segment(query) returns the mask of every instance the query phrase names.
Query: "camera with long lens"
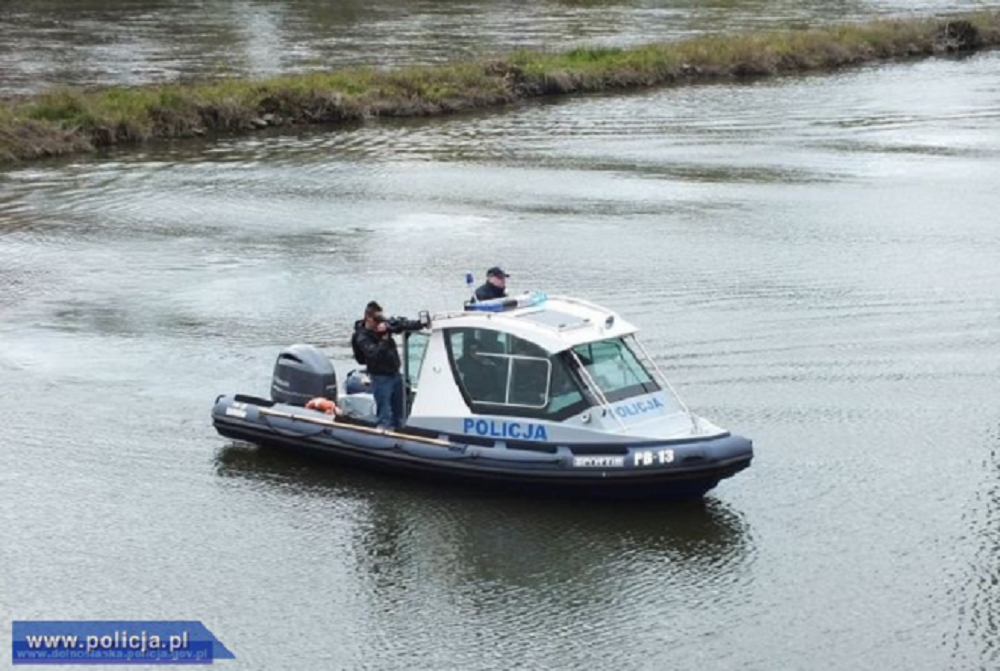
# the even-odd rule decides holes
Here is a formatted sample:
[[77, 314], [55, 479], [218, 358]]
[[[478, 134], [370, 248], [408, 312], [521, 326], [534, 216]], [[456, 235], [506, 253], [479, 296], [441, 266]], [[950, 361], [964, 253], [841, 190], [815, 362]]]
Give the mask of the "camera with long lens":
[[380, 313], [374, 316], [377, 323], [386, 323], [388, 332], [397, 334], [422, 330], [430, 326], [430, 320], [429, 313], [422, 310], [419, 314], [419, 318], [415, 320], [404, 317], [397, 316], [386, 318]]

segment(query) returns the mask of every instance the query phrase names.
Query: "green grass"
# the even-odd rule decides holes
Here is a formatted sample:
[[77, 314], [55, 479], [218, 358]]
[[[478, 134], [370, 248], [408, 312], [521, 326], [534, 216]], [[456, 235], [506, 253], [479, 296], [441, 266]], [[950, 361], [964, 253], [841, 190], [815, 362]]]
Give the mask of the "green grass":
[[502, 105], [537, 96], [699, 82], [827, 70], [878, 60], [909, 58], [1000, 46], [1000, 12], [984, 12], [970, 15], [874, 21], [817, 28], [713, 35], [631, 48], [583, 47], [564, 52], [516, 51], [499, 60], [408, 67], [386, 71], [367, 66], [280, 76], [262, 80], [223, 79], [200, 83], [107, 88], [93, 92], [61, 87], [26, 99], [0, 101], [0, 163], [91, 150], [103, 146], [165, 138], [208, 136], [249, 131], [262, 127], [341, 122], [372, 117], [434, 115]]

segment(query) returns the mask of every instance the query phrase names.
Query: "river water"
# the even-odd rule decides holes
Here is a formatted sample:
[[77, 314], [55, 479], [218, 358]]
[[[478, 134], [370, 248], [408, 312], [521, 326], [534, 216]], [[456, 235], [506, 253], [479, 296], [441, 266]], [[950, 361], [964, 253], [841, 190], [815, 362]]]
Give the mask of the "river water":
[[[0, 178], [0, 626], [6, 641], [14, 619], [200, 619], [235, 652], [230, 668], [290, 668], [995, 669], [1000, 667], [1000, 341], [1000, 52], [961, 59], [875, 66], [845, 73], [526, 104], [495, 113], [236, 139], [212, 144], [182, 143], [7, 169]], [[755, 464], [694, 505], [573, 505], [433, 487], [230, 443], [213, 433], [208, 410], [219, 392], [266, 393], [275, 354], [294, 340], [319, 344], [349, 369], [348, 328], [372, 296], [394, 314], [453, 307], [466, 297], [461, 274], [498, 263], [509, 269], [514, 290], [536, 288], [606, 302], [643, 327], [644, 339], [690, 407], [756, 443]]]
[[259, 76], [358, 63], [386, 65], [467, 58], [517, 48], [565, 48], [585, 44], [623, 45], [670, 39], [711, 31], [814, 24], [873, 16], [971, 10], [998, 5], [992, 0], [634, 0], [350, 0], [54, 0], [32, 0], [28, 2], [0, 2], [0, 95], [28, 93], [61, 84], [107, 85], [246, 74]]

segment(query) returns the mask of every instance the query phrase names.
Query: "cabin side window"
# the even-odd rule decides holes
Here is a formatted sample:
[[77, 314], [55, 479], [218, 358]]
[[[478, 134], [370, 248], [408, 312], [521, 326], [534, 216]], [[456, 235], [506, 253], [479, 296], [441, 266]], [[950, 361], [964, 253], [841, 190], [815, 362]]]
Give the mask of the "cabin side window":
[[458, 328], [447, 330], [446, 337], [451, 366], [457, 383], [473, 411], [485, 414], [503, 414], [554, 419], [559, 420], [582, 410], [584, 397], [560, 358], [551, 356], [543, 349], [532, 343], [505, 333], [484, 329]]

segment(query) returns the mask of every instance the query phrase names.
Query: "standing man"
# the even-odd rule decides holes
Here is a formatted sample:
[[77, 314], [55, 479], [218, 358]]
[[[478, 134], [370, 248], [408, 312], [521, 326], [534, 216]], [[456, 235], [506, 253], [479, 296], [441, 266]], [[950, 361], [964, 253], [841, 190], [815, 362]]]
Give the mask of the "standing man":
[[400, 371], [400, 356], [381, 307], [377, 302], [371, 300], [366, 307], [364, 319], [355, 333], [357, 346], [363, 355], [371, 378], [379, 428], [386, 430], [396, 430], [403, 426], [403, 383]]
[[483, 301], [506, 297], [505, 281], [509, 276], [500, 267], [494, 266], [487, 270], [487, 281], [475, 290], [475, 301]]

